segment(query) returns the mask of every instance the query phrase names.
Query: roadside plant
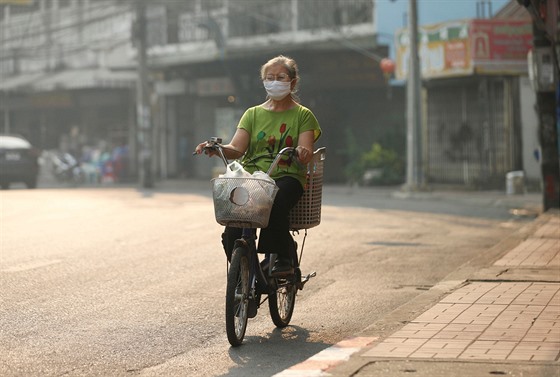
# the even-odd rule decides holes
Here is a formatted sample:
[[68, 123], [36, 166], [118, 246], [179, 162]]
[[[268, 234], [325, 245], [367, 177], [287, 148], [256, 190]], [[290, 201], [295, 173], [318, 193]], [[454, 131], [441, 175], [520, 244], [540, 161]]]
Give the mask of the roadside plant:
[[378, 143], [374, 143], [371, 148], [372, 149], [361, 156], [362, 178], [362, 183], [365, 185], [377, 184], [386, 185], [391, 185], [403, 183], [404, 179], [405, 166], [404, 161], [404, 156], [400, 155], [395, 151], [391, 149], [385, 149]]

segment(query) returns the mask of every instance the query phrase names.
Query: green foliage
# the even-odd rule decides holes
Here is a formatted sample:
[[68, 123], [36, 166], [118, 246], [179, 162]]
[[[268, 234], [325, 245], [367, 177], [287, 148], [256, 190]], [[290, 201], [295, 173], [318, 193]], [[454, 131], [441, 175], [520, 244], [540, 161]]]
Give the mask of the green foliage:
[[357, 183], [366, 185], [377, 184], [384, 185], [399, 184], [404, 181], [404, 171], [405, 169], [404, 156], [391, 149], [385, 149], [378, 143], [374, 143], [369, 151], [362, 153], [351, 131], [346, 133], [347, 139], [349, 161], [346, 165], [345, 169], [346, 177], [351, 184]]
[[345, 167], [345, 174], [348, 181], [352, 184], [361, 182], [364, 171], [362, 164], [361, 157], [362, 152], [357, 140], [353, 133], [350, 129], [346, 129], [346, 140], [348, 161]]
[[395, 184], [402, 183], [404, 179], [404, 156], [400, 155], [392, 149], [385, 149], [378, 143], [373, 143], [371, 150], [365, 153], [361, 157], [361, 166], [363, 170], [362, 175], [364, 184]]

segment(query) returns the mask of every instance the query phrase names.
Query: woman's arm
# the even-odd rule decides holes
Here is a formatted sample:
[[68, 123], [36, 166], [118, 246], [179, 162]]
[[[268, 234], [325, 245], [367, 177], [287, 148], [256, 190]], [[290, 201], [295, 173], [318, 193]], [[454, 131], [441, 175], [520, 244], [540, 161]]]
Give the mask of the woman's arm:
[[[223, 150], [224, 154], [227, 159], [235, 159], [239, 158], [244, 155], [248, 148], [250, 140], [250, 136], [248, 132], [244, 129], [238, 128], [232, 139], [229, 144], [223, 145]], [[207, 141], [201, 143], [196, 147], [195, 152], [200, 155], [204, 150], [204, 148], [207, 144]], [[217, 153], [211, 150], [206, 152], [210, 157], [215, 155]]]
[[229, 144], [224, 145], [224, 151], [226, 158], [231, 159], [237, 159], [243, 156], [247, 150], [249, 146], [250, 140], [250, 134], [244, 129], [238, 128]]
[[298, 140], [298, 144], [297, 148], [298, 156], [299, 161], [303, 164], [307, 164], [311, 161], [313, 157], [314, 137], [314, 133], [313, 129], [308, 131], [305, 131], [299, 134]]

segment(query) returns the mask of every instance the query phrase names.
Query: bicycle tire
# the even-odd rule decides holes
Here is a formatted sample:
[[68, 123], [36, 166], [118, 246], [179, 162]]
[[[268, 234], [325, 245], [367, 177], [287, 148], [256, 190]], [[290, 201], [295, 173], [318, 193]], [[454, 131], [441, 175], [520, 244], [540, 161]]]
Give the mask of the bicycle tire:
[[268, 295], [269, 310], [273, 323], [279, 328], [283, 328], [289, 325], [291, 320], [295, 304], [297, 290], [297, 286], [292, 281], [284, 279], [276, 279], [277, 286], [276, 290]]
[[230, 344], [234, 347], [241, 345], [245, 334], [248, 318], [248, 307], [250, 291], [249, 270], [249, 263], [247, 250], [242, 247], [238, 247], [233, 251], [229, 270], [227, 278], [226, 297], [226, 308], [225, 313], [227, 338]]

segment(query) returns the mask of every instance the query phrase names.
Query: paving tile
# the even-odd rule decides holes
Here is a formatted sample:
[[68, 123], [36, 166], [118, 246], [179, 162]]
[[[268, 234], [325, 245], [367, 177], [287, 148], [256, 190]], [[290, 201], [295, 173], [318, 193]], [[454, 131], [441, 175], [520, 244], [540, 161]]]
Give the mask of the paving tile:
[[401, 338], [413, 338], [428, 339], [436, 335], [439, 331], [440, 330], [420, 330], [414, 331], [403, 329], [402, 329], [393, 334], [392, 337]]
[[510, 305], [499, 315], [495, 319], [491, 326], [497, 329], [526, 329], [530, 328], [541, 314], [545, 308], [545, 306], [517, 305]]
[[509, 252], [499, 260], [494, 263], [494, 265], [499, 266], [517, 266], [521, 264], [527, 257], [529, 255], [534, 251], [534, 247], [531, 243], [527, 243], [527, 241], [523, 241], [523, 242]]
[[487, 350], [510, 350], [514, 348], [517, 342], [507, 341], [498, 341], [494, 340], [488, 341], [482, 340], [478, 340], [474, 342], [469, 346], [470, 349]]
[[535, 326], [530, 328], [527, 333], [523, 339], [523, 341], [532, 342], [560, 342], [560, 325], [556, 326], [547, 326], [541, 327], [539, 322], [535, 322]]
[[425, 330], [439, 330], [437, 331], [444, 329], [445, 327], [449, 325], [437, 323], [424, 323], [410, 322], [403, 327], [402, 330], [418, 331]]
[[560, 355], [560, 342], [552, 343], [530, 342], [522, 342], [516, 346], [507, 358], [507, 360], [543, 361], [557, 361]]
[[[529, 287], [530, 287], [530, 283], [500, 283], [490, 291], [484, 295], [480, 297], [477, 301], [478, 304], [498, 304], [507, 305], [513, 302], [524, 291]], [[486, 283], [478, 283], [481, 284], [488, 284]]]
[[505, 315], [513, 315], [518, 316], [529, 315], [533, 315], [541, 313], [545, 309], [546, 305], [550, 300], [551, 296], [543, 302], [546, 304], [541, 304], [537, 305], [533, 304], [520, 303], [516, 300], [505, 309], [502, 314]]
[[555, 268], [560, 267], [560, 253], [557, 253], [548, 264], [547, 267], [550, 267]]
[[438, 339], [431, 339], [421, 345], [420, 349], [431, 349], [435, 350], [450, 349], [465, 349], [471, 342], [464, 340], [460, 340]]
[[539, 319], [555, 321], [560, 322], [560, 308], [557, 306], [549, 306], [544, 308], [544, 310], [540, 313], [539, 318]]
[[450, 331], [442, 330], [433, 336], [433, 339], [444, 339], [467, 340], [472, 340], [476, 339], [480, 336], [482, 332], [466, 331]]
[[472, 324], [466, 324], [452, 323], [444, 327], [443, 331], [456, 331], [467, 332], [482, 333], [487, 327], [486, 325]]
[[488, 341], [480, 340], [472, 343], [459, 357], [461, 359], [471, 359], [494, 360], [505, 360], [517, 344], [517, 342], [507, 341]]
[[548, 221], [535, 232], [535, 236], [537, 237], [548, 238], [560, 238], [560, 220], [553, 218]]
[[438, 358], [455, 358], [459, 356], [471, 342], [467, 340], [446, 340], [432, 339], [423, 344], [418, 350], [411, 354], [410, 357], [416, 357], [423, 358], [421, 357]]
[[438, 333], [441, 329], [445, 327], [445, 324], [441, 324], [437, 323], [436, 324], [430, 323], [409, 323], [401, 329], [394, 333], [391, 337], [398, 338], [419, 338], [426, 339], [431, 337]]
[[535, 238], [531, 237], [524, 241], [508, 253], [502, 258], [493, 264], [497, 266], [526, 266], [530, 267], [547, 266], [557, 266], [558, 256], [560, 253], [560, 239], [544, 238]]
[[414, 322], [444, 323], [449, 323], [453, 321], [458, 315], [469, 307], [469, 304], [453, 304], [439, 303], [415, 319]]
[[469, 308], [465, 309], [462, 313], [453, 320], [453, 323], [478, 324], [491, 324], [494, 320], [503, 310], [508, 307], [505, 305], [488, 305], [473, 304]]
[[518, 342], [522, 340], [526, 335], [528, 329], [505, 329], [490, 327], [479, 336], [478, 340], [504, 341], [514, 341]]
[[475, 282], [457, 290], [364, 354], [364, 356], [383, 357], [478, 360], [558, 360], [560, 349], [560, 304], [560, 283], [507, 282], [497, 283]]
[[388, 338], [381, 343], [375, 346], [371, 349], [364, 353], [364, 356], [375, 357], [408, 357], [418, 349], [424, 343], [428, 341], [428, 339], [420, 339]]
[[513, 302], [513, 304], [518, 305], [539, 305], [543, 306], [549, 304], [556, 292], [547, 289], [539, 291], [534, 290], [530, 291], [526, 291], [519, 295]]
[[458, 303], [469, 304], [474, 303], [478, 300], [488, 292], [500, 285], [499, 283], [488, 283], [484, 284], [469, 284], [450, 294], [441, 300], [441, 303]]
[[560, 306], [560, 290], [558, 291], [557, 291], [550, 301], [549, 304], [549, 305]]

